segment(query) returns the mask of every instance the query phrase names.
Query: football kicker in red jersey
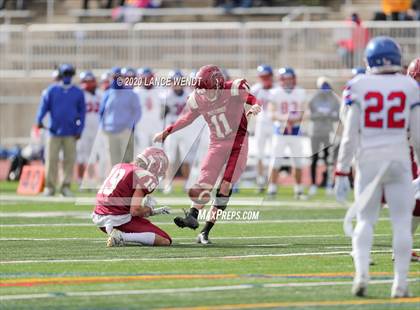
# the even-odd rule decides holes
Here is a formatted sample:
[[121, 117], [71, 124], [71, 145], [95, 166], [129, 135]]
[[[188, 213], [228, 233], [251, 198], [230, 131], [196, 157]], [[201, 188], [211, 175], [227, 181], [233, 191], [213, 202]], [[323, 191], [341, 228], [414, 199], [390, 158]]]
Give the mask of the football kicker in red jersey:
[[[248, 149], [248, 138], [247, 134], [248, 116], [258, 114], [262, 109], [256, 102], [256, 98], [249, 93], [249, 85], [245, 79], [239, 79], [226, 81], [221, 69], [214, 65], [205, 65], [196, 73], [195, 89], [188, 99], [187, 104], [187, 110], [173, 125], [169, 126], [162, 132], [155, 136], [155, 142], [164, 142], [167, 136], [187, 126], [200, 116], [204, 118], [210, 128], [210, 141], [207, 155], [202, 163], [198, 181], [189, 191], [189, 196], [192, 201], [192, 206], [184, 217], [177, 217], [173, 220], [177, 226], [195, 229], [199, 226], [197, 219], [199, 211], [211, 200], [211, 191], [216, 188], [216, 196], [213, 203], [210, 217], [198, 238], [198, 243], [209, 244], [208, 235], [216, 220], [215, 215], [217, 211], [225, 209], [232, 191], [232, 184], [238, 181], [246, 165]], [[221, 183], [216, 183], [221, 175]]]

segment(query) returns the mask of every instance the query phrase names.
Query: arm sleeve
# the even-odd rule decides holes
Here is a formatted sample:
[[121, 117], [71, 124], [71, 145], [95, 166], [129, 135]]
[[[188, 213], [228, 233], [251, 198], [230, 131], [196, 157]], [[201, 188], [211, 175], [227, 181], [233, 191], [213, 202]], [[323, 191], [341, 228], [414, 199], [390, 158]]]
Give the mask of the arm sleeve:
[[48, 111], [50, 110], [50, 97], [49, 90], [45, 90], [42, 94], [40, 103], [36, 118], [37, 124], [41, 124], [43, 119]]
[[237, 79], [232, 82], [231, 91], [231, 95], [234, 96], [239, 96], [246, 104], [250, 105], [259, 104], [257, 101], [256, 97], [250, 92], [250, 87], [248, 83], [245, 79]]
[[81, 134], [83, 130], [85, 125], [86, 107], [85, 99], [84, 95], [82, 91], [80, 91], [80, 98], [78, 101], [78, 110], [80, 122], [80, 126], [78, 127], [77, 132], [79, 135]]
[[188, 109], [185, 113], [180, 116], [175, 123], [167, 127], [165, 130], [168, 133], [173, 133], [187, 126], [193, 122], [200, 114], [197, 110]]
[[248, 83], [244, 78], [239, 85], [239, 94], [246, 104], [251, 105], [259, 104], [259, 103], [254, 95], [250, 92], [250, 88]]
[[417, 160], [418, 165], [420, 161], [420, 105], [418, 105], [411, 109], [409, 124], [410, 129], [411, 141]]
[[343, 136], [341, 141], [339, 150], [337, 166], [337, 170], [344, 173], [348, 173], [350, 170], [351, 164], [357, 147], [360, 128], [360, 108], [358, 104], [352, 104], [350, 107], [345, 119]]

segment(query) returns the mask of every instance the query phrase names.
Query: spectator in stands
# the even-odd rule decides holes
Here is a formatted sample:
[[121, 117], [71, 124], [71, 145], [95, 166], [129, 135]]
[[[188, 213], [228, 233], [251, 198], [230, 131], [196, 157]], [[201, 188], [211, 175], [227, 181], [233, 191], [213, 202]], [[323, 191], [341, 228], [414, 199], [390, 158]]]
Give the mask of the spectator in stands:
[[[97, 2], [101, 8], [111, 9], [113, 6], [114, 0], [106, 0], [106, 5], [105, 3], [104, 5], [102, 0], [97, 0]], [[83, 9], [89, 9], [89, 0], [83, 0], [82, 5]], [[118, 3], [119, 6], [124, 6], [125, 2], [125, 0], [119, 0]]]
[[[16, 1], [11, 1], [15, 3], [15, 9], [18, 10], [25, 10], [26, 8], [26, 0], [14, 0]], [[0, 10], [5, 9], [6, 9], [6, 6], [7, 0], [0, 0]]]
[[133, 133], [135, 126], [140, 119], [141, 115], [141, 109], [138, 97], [131, 88], [125, 88], [123, 82], [124, 78], [119, 68], [112, 68], [112, 81], [111, 86], [103, 95], [100, 106], [100, 126], [108, 141], [110, 152], [110, 156], [112, 165], [122, 162], [131, 162], [133, 159]]
[[220, 6], [225, 8], [226, 9], [231, 9], [235, 7], [239, 7], [248, 8], [253, 6], [253, 0], [215, 0], [214, 2], [214, 6], [218, 7]]
[[161, 6], [162, 2], [161, 0], [127, 0], [126, 2], [126, 6], [138, 8], [157, 8]]
[[345, 39], [340, 40], [338, 43], [338, 52], [342, 59], [345, 65], [350, 68], [354, 67], [356, 65], [354, 60], [356, 59], [361, 62], [364, 49], [367, 44], [369, 40], [369, 33], [367, 29], [363, 26], [360, 18], [356, 12], [351, 15], [350, 26], [350, 37]]
[[48, 112], [50, 117], [49, 130], [50, 136], [47, 143], [46, 166], [46, 186], [43, 195], [50, 196], [54, 195], [57, 182], [59, 156], [61, 150], [63, 154], [63, 173], [64, 175], [60, 193], [64, 196], [72, 196], [70, 186], [73, 175], [73, 169], [75, 161], [76, 151], [76, 142], [80, 137], [83, 132], [86, 109], [83, 91], [76, 86], [71, 84], [72, 78], [75, 74], [75, 70], [73, 66], [68, 64], [64, 64], [59, 66], [59, 74], [62, 80], [58, 83], [54, 83], [43, 92], [37, 116], [37, 124], [38, 128], [44, 128], [43, 120]]
[[415, 20], [420, 21], [420, 0], [414, 0], [412, 5], [411, 9], [408, 14], [412, 20]]
[[390, 19], [395, 21], [402, 20], [406, 20], [407, 18], [407, 13], [409, 9], [410, 9], [412, 4], [412, 0], [382, 0], [382, 8], [383, 12], [387, 17], [387, 19]]
[[312, 196], [316, 194], [318, 186], [316, 180], [318, 162], [320, 153], [323, 152], [323, 160], [327, 167], [327, 168], [320, 186], [324, 185], [327, 189], [327, 193], [332, 193], [332, 189], [333, 177], [332, 173], [333, 167], [333, 152], [329, 150], [332, 142], [334, 131], [334, 124], [339, 121], [340, 100], [333, 91], [331, 85], [331, 81], [325, 77], [319, 77], [317, 81], [317, 86], [318, 90], [309, 102], [310, 118], [308, 133], [311, 139], [312, 152], [311, 175], [311, 186], [309, 190], [309, 195]]

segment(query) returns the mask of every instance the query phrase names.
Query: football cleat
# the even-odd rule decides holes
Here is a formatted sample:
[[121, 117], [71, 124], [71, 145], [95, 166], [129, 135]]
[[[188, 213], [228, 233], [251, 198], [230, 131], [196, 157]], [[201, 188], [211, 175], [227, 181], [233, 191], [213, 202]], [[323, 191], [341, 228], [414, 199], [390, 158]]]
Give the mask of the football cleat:
[[208, 234], [204, 232], [201, 232], [197, 237], [197, 243], [205, 245], [213, 243], [209, 240], [208, 235]]
[[301, 192], [295, 193], [295, 196], [294, 196], [296, 200], [299, 200], [304, 201], [308, 200], [308, 196]]
[[43, 196], [50, 197], [55, 195], [53, 194], [55, 194], [53, 189], [48, 187], [45, 187], [44, 191], [43, 192]]
[[163, 192], [163, 194], [167, 195], [171, 194], [173, 190], [172, 185], [169, 185], [165, 187], [162, 192]]
[[334, 194], [334, 190], [332, 186], [331, 185], [327, 185], [325, 192], [326, 195], [328, 196], [332, 196]]
[[308, 194], [309, 196], [313, 196], [316, 195], [317, 191], [317, 189], [318, 189], [316, 185], [312, 185], [309, 189]]
[[66, 186], [62, 188], [61, 191], [61, 195], [65, 197], [74, 197], [74, 195], [72, 191], [71, 191], [69, 187]]
[[197, 219], [192, 216], [193, 215], [188, 214], [188, 211], [185, 211], [184, 209], [185, 217], [181, 217], [179, 216], [174, 218], [174, 222], [178, 227], [182, 228], [187, 227], [194, 230], [198, 228], [199, 227], [199, 223]]
[[119, 247], [124, 246], [124, 241], [122, 236], [122, 232], [117, 229], [114, 228], [109, 235], [109, 237], [107, 241], [107, 247]]
[[352, 289], [352, 293], [354, 296], [361, 297], [365, 297], [367, 293], [367, 283], [365, 282], [355, 282], [353, 285]]
[[401, 287], [393, 285], [392, 287], [391, 294], [391, 298], [409, 298], [410, 296], [409, 289], [408, 291], [408, 286], [404, 287]]

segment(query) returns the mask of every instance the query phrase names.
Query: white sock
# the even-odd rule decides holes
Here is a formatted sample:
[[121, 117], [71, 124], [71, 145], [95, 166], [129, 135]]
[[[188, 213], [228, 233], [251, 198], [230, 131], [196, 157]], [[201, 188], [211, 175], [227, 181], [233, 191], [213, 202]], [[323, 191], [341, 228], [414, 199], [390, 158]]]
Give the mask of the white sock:
[[368, 281], [369, 277], [369, 271], [370, 251], [372, 246], [373, 238], [373, 225], [367, 221], [359, 220], [356, 225], [354, 233], [352, 239], [353, 257], [355, 268], [355, 282], [364, 282]]
[[296, 184], [294, 187], [294, 192], [297, 193], [303, 193], [303, 186], [300, 184]]
[[398, 225], [399, 229], [397, 230], [393, 229], [393, 240], [394, 262], [394, 286], [403, 287], [407, 287], [407, 281], [411, 255], [412, 245], [412, 236], [410, 231], [407, 226]]
[[270, 183], [268, 188], [268, 192], [270, 193], [274, 193], [277, 192], [277, 185], [273, 183]]
[[122, 233], [122, 237], [125, 242], [133, 242], [140, 243], [144, 245], [153, 245], [155, 240], [155, 233], [147, 232], [143, 233]]
[[414, 235], [420, 223], [420, 217], [418, 216], [413, 216], [412, 221], [412, 235]]
[[257, 184], [260, 185], [260, 186], [265, 184], [265, 177], [263, 176], [258, 176], [257, 179]]

